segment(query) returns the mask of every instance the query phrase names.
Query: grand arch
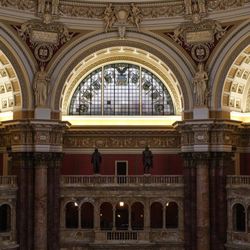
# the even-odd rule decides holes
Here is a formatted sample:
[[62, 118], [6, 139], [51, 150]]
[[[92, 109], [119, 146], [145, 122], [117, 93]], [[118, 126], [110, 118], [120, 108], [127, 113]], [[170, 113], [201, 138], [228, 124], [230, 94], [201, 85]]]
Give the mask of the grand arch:
[[0, 38], [1, 58], [2, 68], [9, 69], [9, 80], [12, 86], [10, 92], [12, 92], [14, 102], [12, 106], [15, 110], [17, 114], [21, 110], [31, 110], [33, 107], [33, 95], [31, 85], [36, 64], [32, 58], [31, 54], [24, 45], [10, 28], [2, 24], [0, 26]]
[[[65, 106], [63, 106], [62, 101], [59, 103], [63, 96], [62, 95], [64, 91], [64, 85], [76, 66], [81, 64], [81, 62], [87, 58], [96, 57], [98, 51], [102, 52], [113, 47], [129, 47], [135, 50], [144, 51], [144, 54], [150, 54], [152, 58], [155, 57], [155, 61], [162, 62], [163, 65], [171, 70], [172, 74], [178, 83], [175, 87], [176, 102], [178, 99], [178, 113], [181, 109], [187, 111], [191, 109], [192, 105], [192, 91], [190, 85], [194, 68], [190, 61], [186, 58], [180, 56], [180, 51], [175, 47], [173, 45], [165, 44], [158, 40], [147, 35], [128, 32], [126, 40], [119, 40], [116, 33], [100, 34], [83, 41], [76, 41], [67, 49], [65, 53], [54, 60], [51, 64], [49, 70], [51, 74], [51, 78], [53, 83], [53, 90], [51, 95], [50, 104], [55, 111], [61, 109], [65, 112]], [[141, 61], [143, 61], [146, 57], [142, 55]], [[94, 60], [96, 64], [98, 58]]]
[[[245, 51], [249, 45], [250, 33], [250, 25], [249, 21], [244, 22], [235, 28], [226, 38], [216, 50], [212, 58], [209, 62], [210, 76], [210, 82], [212, 90], [211, 101], [211, 110], [227, 110], [225, 111], [233, 110], [238, 110], [245, 111], [244, 104], [245, 106], [243, 99], [240, 106], [242, 108], [236, 108], [236, 99], [230, 109], [229, 91], [230, 92], [232, 91], [227, 88], [230, 88], [226, 80], [230, 71], [231, 71], [232, 67], [235, 68], [234, 64], [237, 63], [237, 58], [242, 57], [239, 55], [247, 54], [243, 51]], [[245, 99], [248, 87], [246, 86], [243, 91], [242, 95]]]

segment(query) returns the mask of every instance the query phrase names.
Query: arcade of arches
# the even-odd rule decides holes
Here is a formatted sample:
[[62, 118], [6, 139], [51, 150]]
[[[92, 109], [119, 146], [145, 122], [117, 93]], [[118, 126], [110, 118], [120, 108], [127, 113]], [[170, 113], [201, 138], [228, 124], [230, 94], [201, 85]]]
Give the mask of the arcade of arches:
[[250, 0], [178, 0], [166, 1], [160, 0], [122, 1], [94, 0], [90, 1], [26, 0], [18, 1], [0, 0], [0, 249], [37, 250], [90, 250], [94, 249], [175, 250], [250, 250], [250, 52]]

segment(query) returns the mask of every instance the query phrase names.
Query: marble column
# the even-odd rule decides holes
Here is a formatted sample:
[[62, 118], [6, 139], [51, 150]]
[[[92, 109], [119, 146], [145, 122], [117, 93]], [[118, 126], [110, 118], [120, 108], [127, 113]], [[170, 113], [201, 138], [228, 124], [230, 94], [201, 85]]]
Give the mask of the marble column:
[[196, 248], [196, 170], [193, 159], [191, 153], [183, 153], [182, 155], [184, 162], [184, 232], [185, 246], [185, 250], [195, 250]]
[[145, 207], [144, 208], [144, 228], [145, 236], [145, 240], [149, 240], [150, 236], [149, 233], [150, 235], [150, 203], [148, 199], [146, 199], [144, 203]]
[[218, 154], [215, 152], [213, 152], [211, 157], [210, 176], [210, 235], [211, 245], [210, 243], [211, 249], [216, 249], [217, 245], [217, 218], [217, 180], [216, 169], [218, 166]]
[[227, 204], [226, 183], [226, 169], [228, 168], [232, 168], [233, 161], [231, 160], [232, 158], [232, 153], [220, 153], [220, 156], [218, 164], [217, 173], [217, 221], [217, 231], [218, 243], [216, 247], [216, 250], [223, 250], [224, 248], [224, 244], [226, 243], [227, 231]]
[[17, 220], [17, 240], [19, 245], [20, 250], [33, 250], [33, 229], [34, 215], [33, 217], [34, 206], [33, 201], [34, 203], [33, 194], [34, 196], [33, 187], [33, 160], [32, 153], [27, 152], [23, 153], [19, 152], [20, 153], [11, 153], [12, 161], [12, 166], [18, 176], [18, 181], [17, 202], [16, 216]]
[[35, 192], [34, 197], [35, 195], [35, 206], [34, 219], [35, 217], [34, 224], [34, 250], [47, 250], [47, 170], [48, 166], [46, 161], [48, 156], [46, 153], [35, 153], [35, 186], [34, 188]]
[[131, 220], [131, 204], [129, 204], [128, 209], [128, 230], [131, 231], [132, 229], [131, 223], [132, 225]]
[[116, 205], [113, 204], [113, 225], [112, 230], [116, 230]]
[[60, 171], [61, 163], [63, 158], [63, 154], [61, 153], [50, 153], [50, 154], [48, 158], [49, 162], [48, 166], [48, 179], [47, 183], [48, 189], [48, 219], [47, 232], [48, 246], [48, 250], [58, 250], [59, 248], [59, 244], [60, 238], [59, 240], [60, 222]]
[[100, 203], [98, 202], [96, 202], [94, 206], [94, 230], [96, 231], [100, 231]]
[[197, 211], [196, 215], [197, 221], [197, 228], [196, 232], [197, 240], [197, 250], [210, 250], [210, 235], [209, 200], [209, 155], [206, 153], [194, 153], [194, 157], [196, 160], [196, 174], [197, 178], [196, 183], [197, 190], [196, 195], [196, 205]]

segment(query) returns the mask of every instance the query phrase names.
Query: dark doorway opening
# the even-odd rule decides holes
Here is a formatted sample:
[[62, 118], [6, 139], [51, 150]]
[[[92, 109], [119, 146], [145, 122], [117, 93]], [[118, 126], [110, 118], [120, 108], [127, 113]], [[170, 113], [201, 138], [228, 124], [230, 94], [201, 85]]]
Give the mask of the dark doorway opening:
[[116, 164], [116, 170], [117, 178], [117, 182], [121, 184], [124, 183], [128, 182], [127, 181], [127, 161], [117, 161]]

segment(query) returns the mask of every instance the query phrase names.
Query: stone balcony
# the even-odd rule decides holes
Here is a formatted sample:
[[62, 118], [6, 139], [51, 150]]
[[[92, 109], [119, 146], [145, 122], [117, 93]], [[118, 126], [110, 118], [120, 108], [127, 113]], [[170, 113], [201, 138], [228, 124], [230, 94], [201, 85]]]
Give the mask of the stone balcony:
[[[73, 246], [79, 249], [123, 249], [126, 247], [133, 249], [163, 249], [178, 250], [183, 249], [183, 243], [184, 239], [183, 230], [183, 195], [184, 189], [183, 176], [140, 175], [128, 176], [122, 176], [92, 175], [90, 176], [61, 176], [61, 212], [61, 244], [64, 250], [69, 249]], [[72, 204], [72, 207], [76, 206], [78, 211], [78, 224], [77, 228], [67, 228], [65, 223], [68, 204]], [[84, 213], [84, 204], [91, 204], [93, 208], [93, 229], [84, 229], [81, 225], [81, 217]], [[139, 203], [141, 204], [144, 222], [141, 230], [133, 229], [133, 221], [134, 205]], [[121, 230], [117, 227], [116, 220], [120, 210], [119, 203], [124, 203], [124, 209], [126, 206], [128, 217], [128, 224], [125, 229]], [[178, 218], [178, 222], [176, 228], [168, 228], [166, 218], [168, 218], [167, 206], [172, 203], [176, 208], [176, 214]], [[101, 229], [102, 215], [105, 209], [102, 211], [102, 205], [109, 203], [109, 210], [111, 215], [112, 225], [110, 229]], [[153, 207], [155, 205], [162, 208], [162, 224], [160, 228], [154, 228], [150, 223], [151, 217], [158, 213]]]
[[144, 197], [157, 197], [160, 199], [163, 197], [168, 197], [177, 198], [182, 200], [183, 196], [183, 188], [184, 184], [183, 180], [183, 176], [175, 175], [134, 175], [128, 176], [94, 175], [85, 176], [75, 175], [71, 175], [67, 176], [61, 176], [60, 184], [61, 188], [61, 196], [65, 201], [74, 198], [80, 200], [84, 197], [86, 198], [88, 197], [94, 199], [96, 196], [103, 199], [108, 198], [114, 198], [114, 199], [123, 197], [126, 198], [134, 198], [139, 197], [144, 199]]
[[227, 243], [226, 245], [229, 250], [239, 249], [244, 250], [250, 250], [250, 219], [249, 221], [250, 215], [250, 176], [227, 176], [227, 202], [228, 224]]
[[17, 184], [17, 177], [15, 176], [0, 176], [0, 188], [3, 189], [7, 187], [7, 188], [12, 187], [16, 188]]
[[183, 186], [183, 176], [177, 175], [135, 175], [125, 176], [103, 175], [88, 175], [84, 176], [74, 175], [68, 176], [61, 176], [61, 187], [86, 187], [97, 186], [101, 187], [105, 186], [128, 187], [149, 186], [153, 187], [168, 186], [176, 186], [180, 187]]
[[17, 181], [17, 177], [15, 176], [0, 176], [0, 209], [2, 214], [6, 220], [7, 221], [6, 228], [2, 228], [2, 229], [0, 233], [0, 249], [17, 249], [18, 245], [16, 243], [16, 203]]
[[76, 249], [125, 249], [126, 246], [132, 249], [138, 249], [142, 250], [149, 249], [154, 250], [158, 249], [183, 250], [184, 244], [183, 237], [180, 236], [184, 234], [176, 230], [156, 230], [150, 231], [146, 230], [136, 231], [115, 231], [75, 230], [62, 230], [61, 233], [61, 242], [64, 247], [61, 249], [71, 249], [70, 246], [79, 247]]

